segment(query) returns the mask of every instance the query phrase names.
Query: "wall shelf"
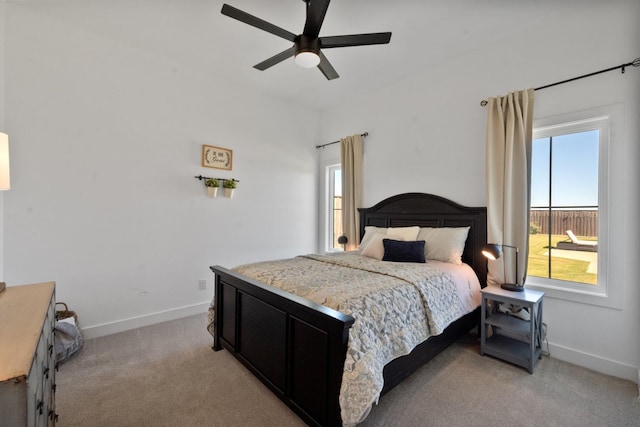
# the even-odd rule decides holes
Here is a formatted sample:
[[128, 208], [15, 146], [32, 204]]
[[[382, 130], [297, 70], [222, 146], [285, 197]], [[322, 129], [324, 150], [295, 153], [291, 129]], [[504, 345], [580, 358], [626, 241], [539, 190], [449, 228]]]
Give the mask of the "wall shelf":
[[223, 183], [228, 180], [231, 181], [240, 182], [240, 181], [233, 178], [220, 178], [210, 177], [199, 175], [197, 176], [195, 176], [195, 178], [201, 181], [203, 180], [210, 179], [216, 179], [220, 181]]

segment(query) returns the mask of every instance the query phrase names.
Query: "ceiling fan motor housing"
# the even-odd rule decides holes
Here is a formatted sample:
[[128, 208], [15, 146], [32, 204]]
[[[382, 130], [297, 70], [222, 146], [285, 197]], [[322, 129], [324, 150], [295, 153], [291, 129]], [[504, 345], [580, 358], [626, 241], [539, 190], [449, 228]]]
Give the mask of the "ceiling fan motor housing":
[[294, 42], [296, 47], [296, 55], [303, 52], [310, 52], [314, 53], [318, 55], [320, 51], [320, 38], [312, 38], [306, 35], [302, 34], [297, 36]]

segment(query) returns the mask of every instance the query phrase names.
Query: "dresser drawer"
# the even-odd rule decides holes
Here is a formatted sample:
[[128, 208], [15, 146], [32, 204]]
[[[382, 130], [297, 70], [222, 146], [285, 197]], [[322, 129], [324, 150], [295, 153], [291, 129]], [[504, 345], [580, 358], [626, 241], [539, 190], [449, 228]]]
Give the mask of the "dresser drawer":
[[0, 415], [0, 426], [30, 427], [51, 426], [55, 424], [57, 417], [55, 413], [55, 357], [54, 338], [55, 316], [55, 284], [51, 282], [40, 284], [10, 287], [0, 294]]

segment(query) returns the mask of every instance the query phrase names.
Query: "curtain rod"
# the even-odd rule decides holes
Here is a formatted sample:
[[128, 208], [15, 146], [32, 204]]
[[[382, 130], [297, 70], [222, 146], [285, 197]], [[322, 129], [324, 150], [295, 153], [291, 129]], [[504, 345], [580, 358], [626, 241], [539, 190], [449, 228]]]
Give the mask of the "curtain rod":
[[[598, 71], [576, 77], [550, 84], [535, 88], [533, 90], [540, 90], [559, 85], [577, 80], [588, 77], [611, 71], [618, 69], [621, 69], [621, 74], [625, 73], [625, 68], [629, 66], [637, 67], [640, 66], [640, 58], [637, 58], [631, 62], [612, 67]], [[481, 100], [480, 105], [484, 107], [488, 104], [488, 100]]]
[[[323, 148], [326, 146], [339, 143], [341, 141], [337, 140], [339, 141], [335, 141], [328, 143], [320, 145], [316, 145], [315, 149]], [[362, 136], [363, 138], [368, 136], [368, 132], [365, 132], [361, 134], [361, 138]]]

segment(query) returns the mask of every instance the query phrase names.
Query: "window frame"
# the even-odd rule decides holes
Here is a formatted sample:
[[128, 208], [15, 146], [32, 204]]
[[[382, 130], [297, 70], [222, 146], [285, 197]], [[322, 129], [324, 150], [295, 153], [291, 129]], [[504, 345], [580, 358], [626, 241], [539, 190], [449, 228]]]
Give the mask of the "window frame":
[[[587, 284], [557, 279], [539, 277], [527, 275], [526, 285], [530, 288], [543, 291], [549, 296], [567, 300], [605, 306], [616, 307], [622, 303], [618, 291], [613, 289], [608, 273], [609, 261], [609, 189], [611, 184], [610, 169], [610, 156], [612, 120], [621, 114], [613, 107], [603, 107], [597, 109], [551, 117], [534, 121], [532, 142], [536, 139], [594, 130], [599, 130], [598, 189], [598, 274], [597, 285]], [[616, 298], [610, 298], [615, 294]]]
[[335, 196], [335, 173], [337, 170], [341, 170], [341, 163], [335, 164], [327, 164], [325, 170], [327, 188], [326, 195], [326, 206], [327, 224], [325, 238], [325, 252], [338, 252], [343, 250], [333, 246], [334, 238], [333, 239], [334, 229], [334, 212], [335, 208], [334, 204]]

